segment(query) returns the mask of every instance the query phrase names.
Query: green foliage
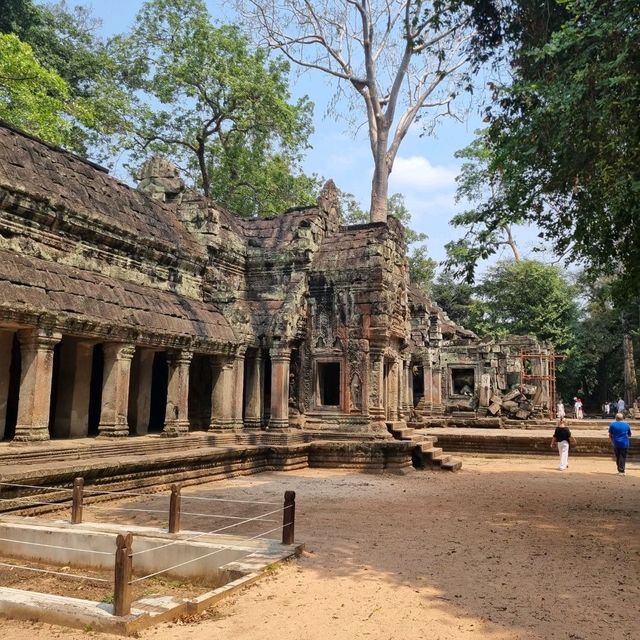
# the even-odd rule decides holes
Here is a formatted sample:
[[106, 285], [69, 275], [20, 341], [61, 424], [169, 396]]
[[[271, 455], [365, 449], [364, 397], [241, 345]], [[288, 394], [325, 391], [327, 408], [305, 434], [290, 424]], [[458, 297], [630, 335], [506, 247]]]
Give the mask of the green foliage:
[[[49, 111], [54, 97], [63, 104], [55, 107], [59, 114], [64, 114], [64, 122], [55, 124], [55, 133], [50, 127], [32, 126], [28, 120], [23, 119], [22, 128], [50, 142], [55, 142], [84, 155], [92, 148], [92, 157], [104, 158], [109, 151], [96, 145], [106, 145], [109, 135], [124, 129], [129, 105], [126, 96], [114, 83], [115, 67], [105, 45], [94, 33], [99, 25], [86, 7], [68, 8], [64, 2], [48, 5], [35, 5], [29, 0], [9, 0], [0, 15], [0, 33], [13, 34], [30, 46], [30, 54], [40, 67], [64, 82], [64, 97], [58, 90], [50, 91], [51, 75], [42, 88], [34, 92], [32, 98], [32, 110]], [[30, 84], [34, 75], [24, 76], [21, 92], [25, 94], [31, 91]], [[19, 90], [15, 80], [13, 91]]]
[[558, 0], [542, 4], [518, 0], [505, 29], [510, 43], [500, 51], [511, 51], [513, 63], [512, 83], [494, 87], [494, 103], [488, 114], [490, 122], [488, 135], [494, 157], [493, 166], [500, 169], [504, 195], [496, 201], [489, 199], [481, 209], [489, 228], [499, 228], [506, 205], [511, 218], [531, 221], [540, 228], [540, 235], [551, 243], [558, 254], [584, 263], [592, 274], [613, 274], [629, 296], [637, 295], [640, 285], [640, 118], [640, 63], [640, 5], [632, 0]]
[[53, 144], [66, 144], [70, 131], [70, 122], [64, 115], [69, 115], [73, 107], [66, 82], [54, 72], [43, 68], [36, 59], [30, 46], [20, 41], [18, 37], [12, 34], [0, 34], [0, 118]]
[[[443, 265], [456, 276], [464, 276], [468, 282], [473, 282], [476, 267], [479, 261], [487, 259], [498, 252], [503, 246], [509, 246], [516, 260], [521, 260], [520, 254], [512, 234], [511, 225], [523, 222], [521, 215], [513, 215], [504, 199], [504, 192], [502, 188], [502, 169], [498, 166], [487, 139], [485, 131], [477, 131], [475, 141], [454, 155], [464, 160], [456, 180], [458, 184], [456, 195], [456, 202], [464, 201], [478, 205], [454, 216], [450, 221], [453, 226], [467, 229], [464, 237], [446, 244], [447, 259]], [[486, 217], [483, 204], [487, 199], [491, 202], [494, 215], [490, 221]]]
[[487, 272], [477, 290], [480, 297], [482, 313], [474, 328], [482, 334], [502, 337], [510, 334], [521, 335], [533, 335], [542, 340], [551, 342], [559, 353], [567, 352], [574, 344], [573, 335], [578, 318], [577, 291], [562, 274], [559, 268], [531, 260], [525, 260], [521, 262], [505, 261], [501, 262]]
[[476, 331], [476, 323], [481, 312], [478, 301], [475, 297], [475, 286], [465, 281], [459, 281], [449, 270], [440, 273], [432, 287], [431, 294], [434, 300], [452, 320], [468, 329]]
[[264, 50], [250, 50], [247, 41], [234, 26], [213, 26], [203, 0], [151, 0], [144, 4], [130, 33], [113, 42], [122, 66], [122, 77], [138, 104], [135, 124], [135, 141], [131, 148], [135, 160], [154, 152], [170, 157], [192, 176], [194, 183], [224, 206], [241, 215], [272, 215], [292, 206], [312, 203], [317, 189], [317, 180], [300, 174], [299, 162], [311, 129], [312, 105], [306, 96], [291, 105], [288, 84], [288, 64], [281, 60], [269, 60]]

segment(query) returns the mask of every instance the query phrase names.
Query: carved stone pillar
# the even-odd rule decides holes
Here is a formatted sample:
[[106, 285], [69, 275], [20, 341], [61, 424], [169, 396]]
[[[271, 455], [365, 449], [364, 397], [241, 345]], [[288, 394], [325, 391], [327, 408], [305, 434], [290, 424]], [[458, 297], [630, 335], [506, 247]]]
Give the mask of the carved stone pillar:
[[241, 429], [243, 425], [243, 411], [245, 364], [245, 357], [244, 353], [236, 355], [234, 362], [234, 385], [233, 408], [233, 426], [238, 429]]
[[216, 430], [229, 429], [233, 428], [233, 416], [234, 382], [235, 376], [233, 360], [227, 357], [216, 357], [211, 360], [212, 374], [212, 386], [211, 419], [210, 428]]
[[372, 428], [386, 430], [385, 421], [386, 419], [384, 401], [384, 355], [382, 350], [370, 346], [369, 389], [369, 412]]
[[432, 370], [432, 406], [434, 411], [441, 412], [443, 408], [442, 401], [442, 368], [436, 365]]
[[135, 434], [142, 435], [148, 432], [151, 408], [151, 394], [155, 353], [152, 349], [138, 348], [132, 361], [129, 401], [129, 422]]
[[164, 436], [178, 436], [188, 433], [189, 429], [188, 409], [189, 381], [190, 364], [193, 356], [193, 352], [181, 350], [169, 352], [167, 360], [168, 369], [167, 401], [166, 406]]
[[0, 331], [0, 441], [4, 437], [6, 424], [6, 418], [10, 379], [10, 371], [14, 333], [11, 331]]
[[425, 411], [431, 413], [433, 409], [433, 363], [431, 354], [427, 354], [423, 359], [423, 372], [424, 394], [423, 403]]
[[408, 358], [403, 361], [403, 374], [402, 385], [403, 389], [402, 398], [402, 413], [405, 420], [410, 419], [413, 406], [413, 380], [411, 366], [411, 362]]
[[394, 360], [390, 368], [388, 378], [388, 411], [389, 421], [396, 422], [401, 419], [399, 415], [401, 391], [401, 366], [400, 361]]
[[98, 429], [98, 436], [121, 437], [129, 435], [128, 420], [127, 422], [131, 362], [135, 351], [135, 345], [116, 343], [107, 343], [103, 345], [104, 365], [101, 414]]
[[54, 351], [54, 347], [61, 339], [61, 334], [56, 332], [46, 332], [40, 329], [18, 331], [21, 348], [21, 358], [22, 364], [17, 421], [15, 437], [15, 441], [40, 441], [49, 439], [49, 433], [48, 428], [49, 420]]
[[270, 353], [272, 367], [271, 368], [271, 413], [268, 428], [273, 429], [286, 429], [289, 425], [288, 413], [289, 409], [289, 379], [290, 349], [286, 347], [278, 347], [271, 348]]
[[244, 425], [246, 429], [260, 429], [262, 424], [262, 359], [261, 354], [258, 350], [254, 358], [245, 363], [245, 371], [247, 376], [246, 387], [245, 410]]
[[60, 357], [60, 364], [58, 376], [56, 409], [53, 430], [53, 436], [70, 438], [77, 437], [87, 437], [88, 431], [90, 390], [93, 350], [94, 342], [69, 340], [61, 342]]

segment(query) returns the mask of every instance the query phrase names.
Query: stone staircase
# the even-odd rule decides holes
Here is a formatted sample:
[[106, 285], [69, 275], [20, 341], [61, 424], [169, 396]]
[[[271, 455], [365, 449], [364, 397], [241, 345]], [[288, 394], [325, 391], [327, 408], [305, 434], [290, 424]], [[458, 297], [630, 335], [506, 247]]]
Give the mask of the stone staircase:
[[435, 446], [438, 440], [436, 436], [418, 433], [414, 428], [407, 427], [405, 423], [400, 423], [388, 422], [387, 425], [389, 431], [395, 439], [403, 441], [410, 441], [415, 443], [415, 447], [413, 451], [413, 466], [418, 469], [431, 468], [436, 468], [449, 471], [458, 471], [462, 466], [462, 460], [450, 456], [444, 453], [443, 449]]

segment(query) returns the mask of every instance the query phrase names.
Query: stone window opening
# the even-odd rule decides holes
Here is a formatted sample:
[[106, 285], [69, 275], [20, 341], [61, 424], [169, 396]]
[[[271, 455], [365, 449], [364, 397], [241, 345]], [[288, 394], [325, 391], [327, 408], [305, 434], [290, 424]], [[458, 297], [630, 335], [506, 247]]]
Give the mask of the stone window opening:
[[340, 407], [341, 374], [340, 362], [323, 362], [317, 364], [317, 386], [319, 405], [331, 407]]
[[413, 399], [413, 406], [416, 407], [424, 397], [425, 388], [424, 387], [424, 367], [419, 365], [414, 365], [412, 368]]
[[451, 370], [451, 386], [453, 395], [458, 395], [470, 397], [473, 396], [475, 387], [475, 370], [471, 368], [455, 368]]

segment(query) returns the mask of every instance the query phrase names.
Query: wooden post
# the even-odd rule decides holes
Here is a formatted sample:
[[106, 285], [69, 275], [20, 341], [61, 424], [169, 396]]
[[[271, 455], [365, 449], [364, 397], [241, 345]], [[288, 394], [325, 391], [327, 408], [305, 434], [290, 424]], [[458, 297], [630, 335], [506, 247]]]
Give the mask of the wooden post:
[[78, 524], [82, 523], [83, 503], [83, 497], [84, 479], [81, 477], [74, 478], [72, 500], [72, 505], [71, 524]]
[[282, 544], [294, 544], [295, 512], [295, 491], [285, 491], [284, 498], [283, 520], [282, 535]]
[[175, 533], [179, 532], [180, 528], [181, 504], [180, 485], [176, 484], [171, 484], [171, 491], [169, 513], [169, 533]]
[[126, 535], [118, 534], [116, 542], [115, 568], [114, 575], [114, 588], [113, 611], [114, 615], [119, 616], [125, 616], [130, 614], [131, 606], [131, 591], [132, 559], [131, 555], [132, 551], [132, 543], [133, 537], [131, 533], [127, 533]]

